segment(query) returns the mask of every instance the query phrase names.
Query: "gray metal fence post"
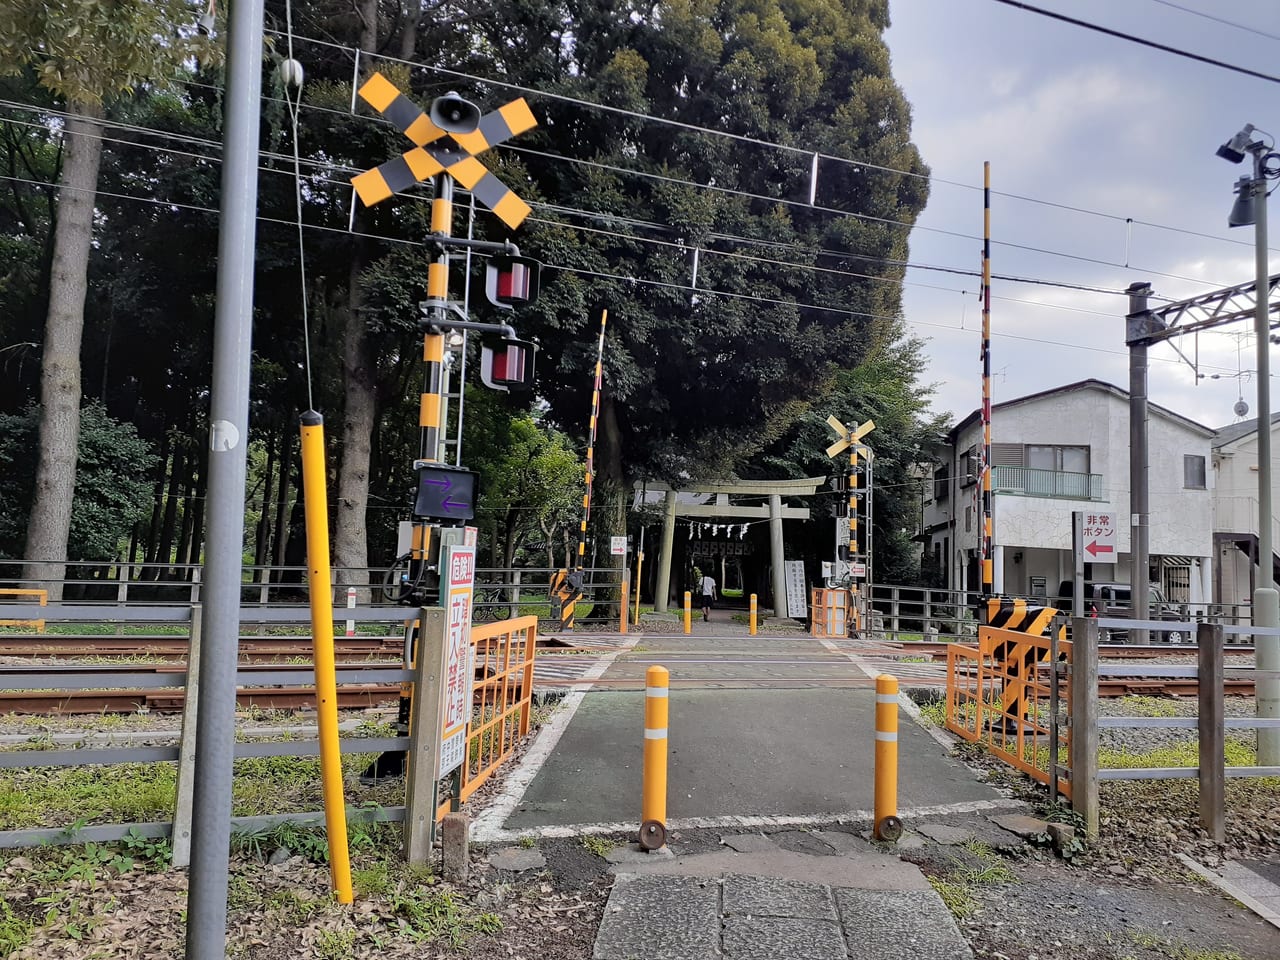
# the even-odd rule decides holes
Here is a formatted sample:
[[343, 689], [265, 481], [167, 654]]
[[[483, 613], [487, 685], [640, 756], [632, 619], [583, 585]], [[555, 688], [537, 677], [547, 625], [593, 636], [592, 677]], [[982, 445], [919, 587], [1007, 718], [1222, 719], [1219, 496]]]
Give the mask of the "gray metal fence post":
[[1202, 827], [1217, 843], [1225, 840], [1225, 725], [1223, 633], [1221, 625], [1200, 623], [1197, 629], [1198, 657], [1198, 752], [1199, 808]]
[[191, 611], [189, 643], [187, 658], [186, 677], [176, 785], [175, 809], [171, 840], [173, 867], [185, 867], [190, 865], [194, 791], [196, 780], [196, 736], [198, 717], [199, 667], [202, 609], [200, 604], [192, 604]]
[[408, 762], [404, 832], [404, 854], [407, 862], [415, 864], [428, 863], [434, 838], [438, 803], [436, 772], [439, 760], [443, 719], [443, 679], [445, 651], [446, 612], [443, 608], [431, 607], [421, 609], [416, 649], [415, 676], [410, 718], [411, 743], [407, 758]]
[[1099, 741], [1098, 714], [1098, 651], [1099, 633], [1096, 618], [1072, 618], [1073, 648], [1071, 670], [1071, 748], [1070, 753], [1072, 796], [1072, 809], [1084, 819], [1086, 833], [1089, 838], [1096, 838], [1099, 826], [1098, 752]]

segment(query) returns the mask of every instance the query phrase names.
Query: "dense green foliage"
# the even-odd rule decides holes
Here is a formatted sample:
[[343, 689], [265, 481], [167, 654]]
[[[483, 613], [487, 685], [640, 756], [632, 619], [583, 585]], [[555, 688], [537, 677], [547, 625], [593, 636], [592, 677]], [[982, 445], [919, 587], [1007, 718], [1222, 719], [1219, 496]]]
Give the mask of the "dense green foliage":
[[[250, 556], [298, 561], [296, 421], [311, 396], [328, 421], [331, 465], [347, 455], [339, 428], [349, 388], [342, 362], [345, 318], [357, 310], [372, 338], [370, 384], [377, 408], [367, 465], [369, 561], [387, 562], [412, 489], [421, 369], [416, 303], [423, 298], [427, 192], [387, 202], [359, 216], [360, 240], [349, 235], [350, 175], [406, 150], [408, 142], [363, 107], [351, 114], [351, 48], [371, 40], [379, 52], [408, 54], [420, 69], [368, 55], [361, 72], [377, 67], [422, 104], [450, 87], [491, 109], [516, 95], [505, 87], [432, 72], [438, 66], [523, 87], [540, 125], [483, 161], [535, 207], [531, 219], [511, 238], [547, 265], [539, 303], [506, 318], [541, 343], [537, 397], [470, 394], [463, 461], [486, 474], [479, 521], [488, 557], [542, 564], [576, 524], [599, 312], [610, 311], [597, 456], [600, 533], [622, 531], [624, 485], [635, 479], [774, 477], [828, 473], [822, 418], [877, 419], [882, 499], [877, 499], [877, 542], [895, 576], [912, 577], [909, 465], [931, 431], [917, 345], [903, 336], [899, 287], [909, 227], [927, 200], [927, 171], [910, 140], [910, 109], [890, 75], [886, 0], [668, 0], [651, 6], [574, 0], [518, 0], [497, 6], [462, 0], [443, 18], [413, 2], [308, 0], [293, 3], [295, 54], [308, 71], [296, 133], [301, 154], [311, 355], [304, 357], [292, 153], [294, 132], [275, 65], [285, 52], [283, 3], [269, 0], [264, 86], [251, 423]], [[35, 58], [10, 56], [0, 110], [0, 333], [0, 413], [26, 410], [38, 393], [56, 195], [42, 184], [56, 180], [62, 156], [58, 110], [93, 86], [106, 98], [107, 118], [85, 318], [83, 391], [149, 443], [156, 460], [138, 459], [130, 472], [150, 510], [134, 531], [138, 555], [150, 561], [198, 560], [216, 256], [222, 73], [214, 55], [187, 58], [166, 84], [122, 83], [65, 35]], [[110, 29], [111, 4], [82, 0], [66, 4], [18, 3], [0, 17], [0, 54], [57, 25], [40, 17], [81, 16], [83, 33]], [[118, 4], [131, 29], [169, 37], [175, 51], [192, 42], [190, 3]], [[500, 240], [509, 232], [481, 209], [475, 235]], [[91, 67], [72, 90], [64, 65], [78, 55]], [[22, 530], [21, 509], [5, 500], [3, 530]], [[473, 285], [470, 298], [476, 319], [498, 319]], [[646, 121], [645, 115], [720, 131], [737, 139]], [[131, 531], [105, 524], [120, 543], [94, 555], [118, 554]], [[157, 61], [124, 65], [131, 77], [154, 71]], [[6, 534], [0, 549], [12, 557], [22, 544]], [[810, 206], [813, 153], [823, 154]]]
[[[68, 559], [109, 562], [119, 557], [121, 541], [127, 541], [135, 523], [142, 519], [150, 509], [151, 489], [145, 475], [155, 467], [156, 459], [148, 442], [140, 438], [132, 425], [112, 420], [100, 403], [90, 403], [82, 410], [79, 449], [79, 467], [72, 517]], [[9, 556], [19, 556], [25, 538], [24, 519], [33, 494], [34, 466], [31, 456], [36, 441], [38, 410], [31, 408], [21, 415], [0, 414], [0, 551]]]

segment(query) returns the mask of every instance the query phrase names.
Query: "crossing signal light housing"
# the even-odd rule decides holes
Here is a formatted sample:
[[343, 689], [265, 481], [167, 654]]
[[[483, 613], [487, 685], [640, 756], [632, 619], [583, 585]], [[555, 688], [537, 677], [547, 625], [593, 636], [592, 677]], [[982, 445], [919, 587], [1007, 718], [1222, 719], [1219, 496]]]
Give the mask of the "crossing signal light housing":
[[494, 346], [484, 345], [481, 352], [481, 378], [483, 383], [490, 388], [503, 391], [526, 391], [533, 387], [537, 345], [531, 342], [514, 339], [503, 339]]
[[491, 258], [486, 268], [486, 281], [485, 288], [487, 299], [496, 306], [503, 309], [509, 309], [533, 303], [538, 297], [541, 265], [539, 261], [529, 258], [511, 255], [501, 255]]
[[837, 556], [840, 561], [847, 562], [851, 562], [851, 553], [849, 544], [843, 543], [838, 546]]

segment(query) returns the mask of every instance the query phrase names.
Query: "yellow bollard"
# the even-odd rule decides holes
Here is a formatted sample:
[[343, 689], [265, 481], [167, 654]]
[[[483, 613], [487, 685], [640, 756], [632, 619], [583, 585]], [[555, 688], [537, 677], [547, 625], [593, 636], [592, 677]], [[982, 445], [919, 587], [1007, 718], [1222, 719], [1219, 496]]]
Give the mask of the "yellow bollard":
[[338, 901], [345, 904], [353, 903], [353, 896], [339, 742], [330, 563], [323, 419], [319, 413], [308, 409], [301, 417], [301, 457], [303, 474], [310, 603], [313, 633], [313, 649], [322, 787], [330, 862], [331, 884]]
[[666, 823], [668, 738], [669, 671], [664, 667], [654, 665], [646, 670], [646, 692], [644, 730], [641, 826], [639, 836], [639, 845], [646, 851], [659, 849], [665, 845]]
[[683, 633], [687, 635], [691, 634], [691, 621], [692, 617], [691, 598], [691, 593], [687, 591], [684, 593], [683, 616]]
[[750, 594], [749, 617], [749, 635], [753, 636], [757, 635], [757, 594]]
[[619, 632], [625, 635], [628, 631], [628, 610], [629, 588], [628, 580], [624, 576], [621, 586], [621, 600], [619, 608]]
[[898, 679], [888, 674], [880, 674], [876, 680], [874, 778], [874, 833], [877, 840], [896, 841], [901, 836], [903, 827], [897, 815], [898, 745]]

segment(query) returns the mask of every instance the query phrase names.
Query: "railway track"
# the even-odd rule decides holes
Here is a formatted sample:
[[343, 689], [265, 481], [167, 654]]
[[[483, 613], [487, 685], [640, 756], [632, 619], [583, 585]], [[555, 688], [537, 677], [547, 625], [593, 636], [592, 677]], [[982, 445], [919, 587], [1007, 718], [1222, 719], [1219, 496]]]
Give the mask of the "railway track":
[[[149, 712], [174, 713], [182, 710], [185, 691], [180, 687], [137, 689], [110, 689], [112, 674], [120, 675], [120, 668], [109, 667], [100, 672], [105, 689], [69, 690], [0, 690], [0, 712], [34, 715], [112, 714]], [[747, 676], [687, 677], [672, 678], [671, 687], [678, 689], [734, 688], [791, 689], [822, 687], [869, 687], [875, 682], [862, 673], [837, 676], [798, 678], [764, 678]], [[1198, 691], [1197, 680], [1184, 678], [1108, 677], [1099, 680], [1099, 695], [1108, 698], [1132, 695], [1195, 697]], [[314, 707], [314, 692], [310, 686], [299, 684], [264, 687], [240, 686], [237, 690], [238, 707], [291, 711]], [[337, 705], [341, 709], [363, 709], [394, 701], [399, 695], [399, 685], [374, 683], [344, 683], [340, 680]], [[540, 688], [567, 689], [588, 685], [610, 690], [643, 690], [643, 678], [598, 678], [594, 679], [548, 678], [537, 681]], [[1227, 696], [1251, 696], [1254, 692], [1254, 681], [1227, 679], [1224, 686]], [[182, 673], [182, 668], [169, 665], [156, 667], [156, 673]], [[930, 681], [912, 680], [909, 685], [928, 686]], [[397, 668], [399, 664], [377, 664], [384, 668]], [[83, 665], [68, 668], [83, 674]], [[133, 664], [128, 669], [136, 673], [141, 665]], [[0, 677], [11, 675], [11, 670], [0, 671]], [[31, 673], [33, 684], [40, 674]]]

